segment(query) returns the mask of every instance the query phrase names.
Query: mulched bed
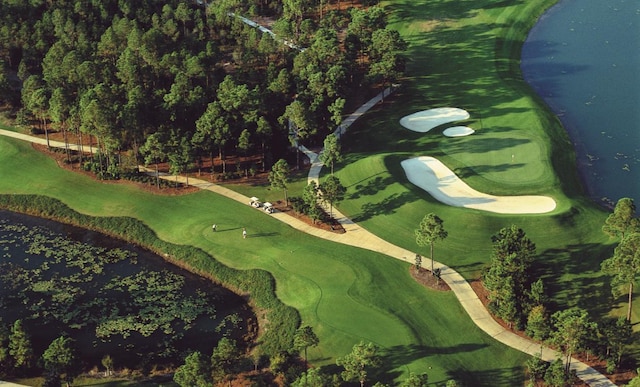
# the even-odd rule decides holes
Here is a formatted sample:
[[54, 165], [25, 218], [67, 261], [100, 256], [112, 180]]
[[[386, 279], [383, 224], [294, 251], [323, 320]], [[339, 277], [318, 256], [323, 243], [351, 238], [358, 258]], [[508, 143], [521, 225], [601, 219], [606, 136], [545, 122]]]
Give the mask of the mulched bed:
[[[32, 144], [35, 149], [45, 154], [55, 160], [59, 167], [66, 169], [75, 173], [79, 173], [105, 184], [114, 184], [133, 185], [152, 193], [155, 194], [171, 196], [189, 194], [201, 190], [195, 186], [163, 187], [158, 189], [154, 183], [142, 183], [124, 179], [114, 180], [99, 180], [93, 172], [83, 170], [77, 163], [68, 163], [66, 160], [66, 153], [59, 150], [51, 149], [44, 145]], [[341, 224], [334, 219], [329, 222], [316, 221], [315, 223], [306, 215], [295, 212], [289, 207], [285, 206], [283, 202], [279, 201], [273, 205], [278, 210], [291, 216], [293, 216], [306, 223], [320, 229], [336, 233], [345, 233], [346, 231]], [[246, 184], [264, 184], [268, 182], [267, 175], [269, 174], [264, 173], [248, 180]], [[213, 181], [209, 175], [205, 176], [201, 176], [191, 173], [190, 176]], [[243, 179], [233, 180], [236, 184]]]
[[46, 145], [32, 144], [33, 148], [45, 154], [55, 160], [58, 166], [64, 169], [87, 176], [99, 182], [107, 184], [133, 185], [152, 193], [162, 195], [174, 196], [187, 194], [199, 191], [200, 189], [196, 187], [182, 185], [177, 187], [173, 186], [167, 187], [162, 187], [158, 189], [154, 183], [142, 183], [124, 179], [112, 180], [99, 180], [93, 172], [84, 170], [76, 163], [66, 163], [66, 153], [54, 148], [48, 148]]
[[[166, 195], [181, 195], [196, 192], [200, 189], [192, 186], [156, 188], [155, 184], [147, 184], [125, 180], [98, 180], [94, 173], [81, 169], [78, 164], [70, 164], [66, 162], [66, 153], [52, 150], [43, 145], [31, 144], [34, 148], [55, 160], [60, 167], [74, 172], [83, 174], [106, 184], [117, 184], [134, 185], [155, 194]], [[296, 212], [279, 201], [273, 205], [278, 210], [317, 228], [336, 233], [343, 233], [347, 231], [334, 219], [329, 223], [317, 221], [314, 223], [308, 216]], [[412, 264], [409, 268], [411, 276], [419, 283], [425, 287], [439, 291], [450, 291], [449, 286], [442, 280], [438, 280], [429, 270], [422, 268], [417, 271]], [[485, 307], [489, 304], [487, 291], [479, 280], [474, 280], [469, 283]], [[633, 370], [621, 370], [621, 372], [612, 375], [608, 375], [615, 384], [619, 385], [627, 383], [634, 375]], [[602, 373], [606, 375], [606, 362], [601, 360], [592, 360], [588, 361], [582, 356], [573, 356]], [[522, 331], [515, 330], [502, 320], [492, 315], [496, 322], [508, 330], [522, 337], [529, 339]], [[255, 184], [267, 179], [267, 174], [262, 174], [251, 179], [247, 184]], [[58, 140], [55, 133], [50, 138]], [[582, 383], [575, 386], [586, 386]]]
[[315, 221], [315, 223], [307, 216], [303, 214], [299, 213], [288, 207], [283, 203], [283, 202], [279, 201], [273, 205], [277, 210], [291, 216], [295, 217], [300, 220], [307, 224], [320, 229], [331, 232], [341, 234], [347, 232], [342, 225], [334, 219], [332, 218], [330, 222]]
[[[573, 357], [588, 365], [605, 375], [617, 385], [623, 385], [629, 382], [629, 380], [635, 376], [634, 370], [621, 370], [614, 374], [607, 374], [606, 369], [606, 360], [595, 359], [592, 355], [587, 362], [586, 357], [582, 354], [574, 354]], [[480, 280], [474, 280], [469, 282], [472, 288], [486, 308], [487, 308], [489, 302], [488, 297], [488, 292], [484, 287]], [[522, 331], [517, 330], [511, 327], [504, 321], [492, 315], [492, 318], [505, 329], [517, 335], [527, 339], [533, 340]], [[587, 386], [587, 383], [577, 383], [573, 386]], [[549, 346], [546, 343], [545, 346]]]
[[409, 270], [411, 275], [417, 282], [426, 287], [432, 289], [439, 291], [449, 291], [451, 290], [449, 286], [443, 280], [439, 280], [436, 276], [432, 275], [431, 271], [423, 268], [416, 270], [415, 265], [410, 265]]

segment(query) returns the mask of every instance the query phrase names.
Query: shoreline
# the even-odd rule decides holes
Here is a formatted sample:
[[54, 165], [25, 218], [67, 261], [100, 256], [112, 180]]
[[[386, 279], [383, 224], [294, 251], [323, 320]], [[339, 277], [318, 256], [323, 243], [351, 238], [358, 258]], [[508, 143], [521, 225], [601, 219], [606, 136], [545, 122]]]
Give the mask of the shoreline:
[[[576, 167], [584, 195], [598, 206], [610, 211], [621, 197], [638, 198], [638, 191], [627, 185], [611, 184], [616, 180], [635, 181], [637, 175], [621, 173], [620, 168], [631, 165], [631, 171], [637, 173], [639, 152], [628, 147], [625, 138], [637, 143], [639, 138], [633, 129], [615, 133], [615, 127], [621, 124], [612, 117], [611, 127], [602, 125], [605, 115], [618, 106], [608, 90], [612, 90], [620, 79], [627, 79], [629, 74], [628, 68], [637, 64], [638, 57], [625, 56], [626, 60], [614, 55], [610, 60], [598, 59], [616, 51], [613, 43], [621, 37], [633, 37], [629, 30], [612, 27], [622, 21], [638, 24], [638, 17], [625, 16], [624, 8], [611, 10], [611, 7], [622, 7], [622, 1], [607, 6], [594, 2], [579, 6], [566, 0], [559, 0], [545, 11], [531, 29], [523, 43], [521, 70], [523, 79], [561, 123], [574, 147], [576, 154]], [[619, 146], [621, 151], [629, 157], [628, 161], [620, 161], [612, 156]], [[583, 55], [583, 45], [588, 42], [593, 44], [594, 55]], [[619, 105], [626, 113], [634, 103], [627, 102]], [[603, 17], [595, 20], [590, 16], [598, 11]], [[615, 95], [629, 96], [629, 88]], [[628, 43], [635, 48], [638, 41], [636, 37]], [[598, 78], [610, 79], [608, 83], [597, 82]], [[636, 128], [638, 123], [628, 122], [631, 128]], [[630, 85], [638, 85], [634, 79], [629, 79]], [[629, 102], [638, 98], [631, 98], [623, 98]], [[581, 9], [581, 13], [575, 13], [577, 7]], [[608, 139], [603, 136], [605, 132], [609, 134]], [[589, 82], [584, 82], [585, 77], [589, 78]], [[601, 138], [596, 133], [603, 133]], [[591, 107], [593, 99], [598, 96]]]
[[[562, 151], [562, 149], [558, 149], [560, 150], [556, 150], [558, 151]], [[550, 141], [551, 143], [551, 140]]]

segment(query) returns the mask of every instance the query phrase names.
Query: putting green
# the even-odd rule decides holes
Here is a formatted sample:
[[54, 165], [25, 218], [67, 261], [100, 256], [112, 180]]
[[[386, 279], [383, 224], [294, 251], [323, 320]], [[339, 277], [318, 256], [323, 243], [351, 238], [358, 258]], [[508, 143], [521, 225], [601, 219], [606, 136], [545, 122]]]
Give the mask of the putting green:
[[447, 160], [453, 161], [454, 169], [462, 169], [466, 182], [478, 190], [495, 194], [512, 194], [516, 192], [528, 194], [532, 188], [537, 193], [540, 189], [540, 184], [548, 184], [554, 177], [544, 145], [532, 139], [524, 133], [510, 132], [506, 135], [504, 130], [494, 130], [485, 128], [472, 136], [453, 138], [439, 143], [439, 150], [448, 156]]
[[[143, 221], [162, 238], [170, 242], [198, 247], [230, 266], [241, 269], [258, 268], [271, 272], [275, 278], [278, 298], [299, 310], [304, 324], [312, 325], [320, 339], [320, 345], [309, 350], [309, 359], [317, 366], [335, 364], [335, 358], [349, 353], [354, 343], [364, 340], [379, 344], [390, 363], [387, 372], [401, 378], [409, 372], [417, 373], [428, 372], [432, 381], [442, 383], [454, 375], [469, 385], [491, 384], [485, 370], [516, 383], [521, 382], [523, 355], [496, 342], [472, 324], [452, 293], [439, 293], [425, 289], [410, 278], [408, 264], [378, 254], [313, 238], [277, 221], [266, 214], [247, 205], [207, 192], [176, 196], [159, 196], [150, 194], [130, 185], [97, 182], [84, 176], [63, 170], [48, 158], [33, 150], [30, 145], [13, 139], [0, 138], [0, 169], [4, 178], [0, 180], [0, 193], [43, 193], [58, 198], [77, 211], [99, 216], [132, 216]], [[246, 227], [250, 235], [246, 240], [241, 237], [242, 227]], [[479, 357], [492, 360], [479, 364], [473, 360]], [[219, 230], [213, 234], [210, 226], [215, 221]]]

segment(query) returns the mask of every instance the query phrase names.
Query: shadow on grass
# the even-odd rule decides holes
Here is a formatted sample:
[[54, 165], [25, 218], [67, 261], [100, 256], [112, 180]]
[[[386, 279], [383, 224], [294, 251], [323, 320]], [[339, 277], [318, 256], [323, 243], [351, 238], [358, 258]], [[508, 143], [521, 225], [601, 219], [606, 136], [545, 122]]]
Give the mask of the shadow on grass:
[[261, 233], [247, 234], [247, 239], [264, 237], [268, 237], [280, 235], [280, 233], [276, 232], [265, 232]]
[[[479, 387], [486, 386], [490, 387], [499, 386], [522, 386], [524, 383], [524, 370], [520, 367], [512, 367], [510, 368], [497, 369], [481, 371], [471, 371], [463, 369], [459, 369], [448, 372], [448, 375], [460, 385], [469, 386], [475, 386]], [[444, 386], [446, 382], [438, 385]]]
[[[385, 350], [383, 356], [383, 367], [376, 372], [375, 376], [389, 376], [396, 379], [399, 375], [394, 375], [392, 370], [397, 369], [422, 359], [428, 360], [430, 356], [455, 355], [461, 353], [469, 354], [485, 348], [489, 345], [485, 344], [472, 343], [465, 343], [447, 347], [433, 347], [417, 345], [397, 346], [392, 347]], [[513, 386], [522, 385], [523, 381], [523, 371], [521, 367], [505, 368], [506, 369], [485, 370], [481, 371], [459, 368], [448, 372], [449, 378], [457, 381], [459, 385], [474, 386]], [[430, 379], [429, 382], [444, 386], [447, 380], [441, 380], [441, 381]], [[383, 380], [386, 382], [392, 382], [392, 380]]]
[[484, 153], [492, 151], [497, 151], [503, 149], [511, 148], [532, 142], [530, 140], [519, 138], [499, 138], [483, 137], [479, 135], [477, 136], [469, 136], [458, 141], [447, 144], [448, 153]]
[[[417, 344], [401, 345], [386, 348], [381, 351], [382, 365], [374, 370], [368, 370], [367, 380], [371, 386], [376, 381], [393, 385], [395, 380], [401, 376], [401, 370], [405, 368], [407, 364], [434, 356], [453, 355], [460, 353], [468, 353], [477, 351], [486, 348], [488, 344], [466, 343], [445, 347], [431, 347]], [[464, 385], [474, 386], [481, 385], [480, 381], [488, 383], [493, 379], [489, 379], [484, 374], [491, 373], [492, 375], [494, 371], [453, 371], [454, 374], [462, 376], [455, 380], [464, 382]], [[339, 374], [343, 371], [342, 367], [333, 364], [322, 367], [323, 372], [331, 374]], [[502, 378], [504, 378], [505, 372], [498, 370], [494, 372]], [[518, 384], [501, 383], [498, 385], [516, 385]], [[441, 382], [444, 386], [446, 380]]]
[[481, 175], [489, 173], [500, 172], [504, 172], [511, 169], [524, 167], [526, 164], [518, 163], [514, 163], [512, 164], [486, 165], [476, 165], [472, 167], [468, 167], [458, 168], [454, 169], [454, 172], [459, 178], [464, 179], [472, 176]]
[[[478, 261], [462, 265], [457, 265], [453, 264], [449, 266], [453, 268], [464, 277], [467, 278], [464, 274], [472, 275], [480, 271], [487, 266], [486, 262]], [[479, 281], [481, 279], [476, 279], [474, 280], [469, 280], [469, 282]], [[438, 256], [434, 258], [438, 261]]]
[[548, 294], [554, 294], [559, 303], [568, 307], [576, 306], [588, 310], [594, 320], [600, 320], [608, 315], [612, 301], [610, 282], [610, 278], [600, 272], [600, 263], [591, 257], [599, 257], [606, 256], [613, 251], [613, 247], [590, 243], [578, 245], [569, 245], [561, 249], [548, 249], [541, 253], [538, 258], [543, 265], [540, 270], [540, 276], [544, 279]]
[[396, 209], [405, 204], [413, 202], [415, 200], [415, 196], [407, 192], [398, 194], [398, 193], [392, 194], [381, 201], [377, 203], [365, 203], [361, 208], [361, 212], [352, 218], [356, 222], [361, 222], [372, 218], [379, 215], [389, 215], [395, 213]]
[[[361, 180], [361, 182], [367, 181], [363, 184], [357, 183], [356, 182], [355, 187], [356, 192], [350, 195], [350, 199], [357, 199], [363, 196], [374, 195], [378, 192], [382, 190], [387, 186], [395, 182], [395, 180], [390, 176], [385, 177], [377, 176], [365, 180]], [[382, 174], [382, 172], [378, 174], [378, 175]]]

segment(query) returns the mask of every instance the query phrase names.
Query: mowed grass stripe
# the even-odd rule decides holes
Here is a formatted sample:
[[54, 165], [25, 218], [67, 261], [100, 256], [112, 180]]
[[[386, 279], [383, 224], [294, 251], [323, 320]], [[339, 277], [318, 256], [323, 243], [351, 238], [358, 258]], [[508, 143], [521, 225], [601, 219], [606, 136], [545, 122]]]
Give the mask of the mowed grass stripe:
[[[310, 360], [317, 365], [332, 365], [336, 358], [350, 352], [352, 345], [361, 340], [376, 342], [384, 348], [389, 359], [394, 359], [387, 371], [400, 378], [408, 372], [429, 372], [432, 381], [445, 381], [453, 370], [466, 375], [464, 380], [479, 385], [489, 383], [485, 371], [508, 378], [520, 378], [523, 355], [505, 348], [478, 330], [470, 321], [452, 294], [443, 294], [421, 288], [409, 277], [407, 264], [378, 254], [309, 237], [244, 204], [231, 201], [208, 192], [171, 197], [152, 195], [129, 185], [97, 182], [80, 175], [63, 170], [46, 157], [33, 150], [30, 145], [11, 139], [0, 138], [0, 193], [38, 193], [58, 198], [75, 210], [97, 216], [132, 216], [141, 220], [158, 233], [160, 237], [171, 242], [199, 247], [226, 264], [238, 268], [259, 268], [267, 270], [276, 278], [277, 294], [286, 303], [300, 310], [303, 322], [316, 328], [321, 341], [319, 346], [309, 351]], [[247, 227], [250, 237], [244, 241], [241, 236], [241, 227]], [[473, 360], [479, 357], [492, 360], [479, 365]], [[218, 223], [218, 232], [214, 234], [210, 229], [213, 222]]]

